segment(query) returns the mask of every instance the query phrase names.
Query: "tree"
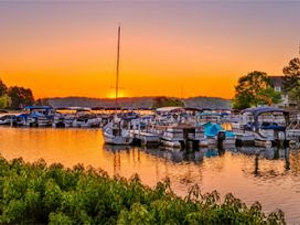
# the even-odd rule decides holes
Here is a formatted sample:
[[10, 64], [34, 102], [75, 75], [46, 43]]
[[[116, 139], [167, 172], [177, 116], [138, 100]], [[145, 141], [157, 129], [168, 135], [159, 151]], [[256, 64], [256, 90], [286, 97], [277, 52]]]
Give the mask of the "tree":
[[283, 68], [284, 78], [284, 88], [287, 93], [290, 100], [295, 102], [299, 108], [300, 102], [300, 60], [299, 58], [295, 58], [291, 60], [290, 59], [289, 65]]
[[4, 96], [2, 95], [6, 94], [7, 90], [7, 86], [5, 85], [1, 79], [0, 80], [0, 96]]
[[271, 84], [270, 79], [265, 72], [255, 71], [239, 78], [238, 84], [235, 88], [235, 97], [233, 101], [234, 105], [232, 106], [237, 109], [242, 109], [247, 108], [252, 106], [265, 105], [265, 104], [270, 105], [275, 104], [280, 102], [281, 98], [281, 93], [274, 90]]
[[33, 105], [34, 101], [34, 98], [31, 90], [21, 87], [13, 86], [15, 87], [10, 87], [8, 90], [8, 94], [12, 101], [11, 108], [15, 109], [24, 107], [25, 106], [29, 105]]
[[0, 96], [0, 109], [2, 109], [10, 107], [12, 102], [11, 98], [6, 94], [2, 96]]
[[160, 97], [156, 97], [155, 99], [154, 97], [153, 108], [157, 108], [171, 106], [177, 106], [181, 107], [184, 106], [184, 103], [180, 100], [176, 98]]
[[296, 103], [296, 104], [299, 109], [300, 103], [300, 80], [297, 80], [296, 83], [297, 83], [294, 88], [291, 89], [288, 93], [289, 98]]
[[284, 67], [283, 70], [284, 76], [284, 89], [288, 92], [292, 90], [294, 88], [299, 87], [299, 83], [298, 82], [300, 79], [300, 60], [299, 58], [295, 58], [291, 60], [290, 61], [288, 65], [289, 66]]

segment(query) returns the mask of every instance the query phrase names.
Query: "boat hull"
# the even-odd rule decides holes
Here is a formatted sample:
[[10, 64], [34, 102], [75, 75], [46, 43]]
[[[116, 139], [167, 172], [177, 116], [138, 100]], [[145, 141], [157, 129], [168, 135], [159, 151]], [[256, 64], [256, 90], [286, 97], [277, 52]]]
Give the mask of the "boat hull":
[[117, 136], [111, 137], [113, 136], [104, 136], [105, 142], [106, 144], [115, 145], [130, 145], [132, 143], [132, 139], [128, 137]]

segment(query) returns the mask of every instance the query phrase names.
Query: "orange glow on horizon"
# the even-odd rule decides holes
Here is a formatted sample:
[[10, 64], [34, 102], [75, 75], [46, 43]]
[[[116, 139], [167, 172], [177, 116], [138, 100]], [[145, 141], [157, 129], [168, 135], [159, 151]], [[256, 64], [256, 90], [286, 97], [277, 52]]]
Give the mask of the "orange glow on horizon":
[[[114, 91], [110, 91], [106, 96], [106, 98], [113, 99], [117, 98], [116, 97], [116, 92]], [[118, 94], [118, 98], [123, 98], [128, 97], [124, 92], [119, 90]]]
[[115, 87], [117, 47], [117, 24], [121, 20], [120, 77], [120, 97], [163, 96], [172, 96], [182, 98], [198, 96], [209, 96], [230, 99], [234, 97], [234, 88], [239, 77], [255, 70], [263, 71], [270, 75], [282, 75], [282, 69], [294, 55], [298, 45], [299, 29], [294, 29], [298, 14], [295, 6], [287, 6], [284, 22], [277, 13], [283, 11], [279, 6], [267, 7], [262, 4], [250, 6], [242, 4], [229, 4], [224, 7], [220, 4], [182, 3], [175, 4], [161, 3], [125, 4], [103, 3], [76, 4], [60, 3], [60, 7], [53, 3], [37, 4], [1, 4], [0, 14], [2, 19], [0, 23], [1, 32], [0, 77], [9, 87], [15, 85], [31, 88], [36, 98], [66, 97], [73, 96], [100, 98], [115, 98], [115, 94], [111, 87]]

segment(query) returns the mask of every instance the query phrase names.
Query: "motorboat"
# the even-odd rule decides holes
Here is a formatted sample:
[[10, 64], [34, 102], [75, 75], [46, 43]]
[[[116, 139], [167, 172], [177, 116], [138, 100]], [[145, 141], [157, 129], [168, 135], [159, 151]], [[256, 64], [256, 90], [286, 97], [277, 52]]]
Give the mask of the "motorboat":
[[14, 117], [14, 115], [3, 115], [5, 116], [1, 116], [0, 119], [0, 125], [11, 125], [12, 121]]
[[289, 142], [287, 136], [286, 129], [289, 123], [289, 112], [283, 109], [272, 107], [265, 106], [267, 107], [262, 107], [250, 108], [246, 109], [241, 112], [242, 117], [241, 122], [239, 134], [242, 138], [249, 137], [253, 137], [254, 141], [254, 145], [260, 147], [269, 147], [280, 144], [281, 142], [285, 143]]
[[103, 133], [105, 142], [106, 144], [115, 145], [128, 145], [132, 143], [133, 141], [133, 139], [130, 134], [129, 124], [125, 124], [128, 126], [125, 126], [124, 122], [125, 121], [120, 118], [116, 117], [113, 121], [107, 124], [106, 125], [103, 129]]
[[209, 146], [216, 146], [219, 144], [217, 143], [222, 143], [223, 147], [226, 146], [230, 146], [235, 145], [236, 140], [236, 136], [234, 132], [226, 130], [225, 131], [221, 125], [216, 123], [209, 122], [203, 125], [204, 129], [204, 134]]
[[11, 124], [13, 126], [20, 126], [39, 127], [44, 127], [51, 126], [53, 121], [54, 115], [54, 111], [52, 107], [48, 106], [26, 106], [23, 110], [22, 114], [14, 116], [12, 119]]

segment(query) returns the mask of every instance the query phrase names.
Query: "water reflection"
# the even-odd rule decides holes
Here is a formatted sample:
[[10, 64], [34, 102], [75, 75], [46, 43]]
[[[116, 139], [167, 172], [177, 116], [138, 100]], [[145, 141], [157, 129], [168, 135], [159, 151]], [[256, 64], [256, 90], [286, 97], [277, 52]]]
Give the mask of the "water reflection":
[[97, 130], [75, 129], [30, 129], [0, 128], [0, 154], [8, 160], [22, 156], [25, 161], [33, 162], [43, 157], [47, 163], [59, 162], [69, 167], [81, 162], [86, 166], [91, 165], [95, 167], [104, 169], [111, 176], [118, 175], [128, 178], [137, 173], [145, 184], [152, 186], [169, 176], [173, 190], [179, 195], [184, 196], [192, 185], [198, 184], [203, 193], [217, 190], [223, 196], [230, 192], [250, 205], [258, 200], [262, 203], [263, 209], [268, 212], [280, 208], [285, 212], [289, 223], [299, 223], [300, 207], [300, 151], [296, 149], [276, 149], [251, 148], [211, 149], [203, 148], [196, 151], [176, 151], [169, 149], [151, 149], [110, 146], [104, 144], [101, 131]]
[[225, 149], [217, 149], [201, 148], [197, 150], [187, 151], [183, 151], [178, 149], [166, 148], [154, 149], [156, 148], [141, 148], [141, 150], [145, 152], [154, 156], [162, 158], [175, 162], [179, 163], [180, 162], [192, 162], [198, 164], [202, 162], [204, 158], [204, 157], [208, 158], [221, 156], [225, 154]]
[[[248, 164], [243, 167], [242, 170], [246, 176], [250, 176], [254, 175], [257, 179], [268, 180], [274, 179], [278, 179], [279, 176], [283, 177], [284, 176], [289, 176], [290, 164], [290, 149], [288, 148], [283, 149], [277, 147], [265, 149], [266, 148], [243, 147], [245, 148], [237, 148], [237, 151], [248, 156], [253, 159], [253, 168]], [[293, 152], [299, 152], [294, 149]]]
[[203, 155], [204, 157], [203, 151], [183, 151], [176, 149], [167, 149], [165, 148], [159, 149], [144, 148], [140, 150], [157, 157], [169, 160], [173, 162], [185, 162], [183, 161], [189, 162], [193, 162], [198, 163], [202, 161], [203, 161]]

